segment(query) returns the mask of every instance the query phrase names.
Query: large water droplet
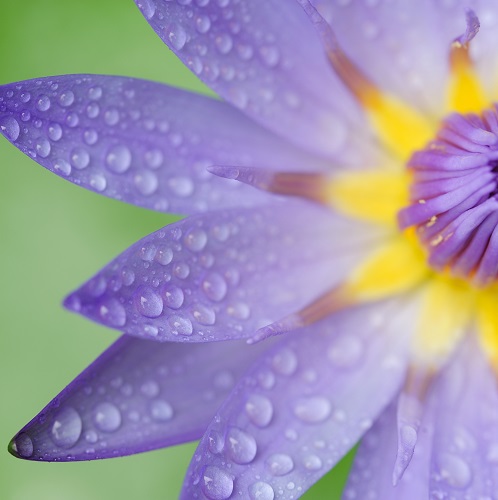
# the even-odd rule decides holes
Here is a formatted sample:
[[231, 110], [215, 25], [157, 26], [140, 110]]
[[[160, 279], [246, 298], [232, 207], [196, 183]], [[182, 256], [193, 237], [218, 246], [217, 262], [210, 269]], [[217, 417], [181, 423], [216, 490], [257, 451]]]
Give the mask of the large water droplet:
[[187, 197], [191, 195], [194, 190], [194, 186], [193, 182], [190, 178], [186, 177], [173, 177], [168, 180], [168, 185], [171, 190], [176, 196], [183, 197]]
[[192, 310], [192, 314], [195, 320], [199, 323], [203, 325], [214, 325], [216, 320], [216, 314], [213, 309], [201, 304], [196, 304]]
[[245, 405], [245, 410], [251, 422], [258, 427], [265, 427], [269, 425], [273, 415], [273, 406], [270, 400], [265, 396], [258, 394], [251, 394], [249, 397]]
[[204, 471], [201, 481], [201, 488], [206, 497], [211, 500], [225, 500], [229, 498], [233, 491], [233, 480], [227, 472], [215, 466], [208, 466]]
[[163, 246], [159, 246], [155, 257], [155, 260], [162, 265], [166, 265], [170, 263], [172, 261], [173, 257], [173, 252], [170, 247]]
[[186, 247], [193, 252], [197, 252], [203, 250], [206, 245], [208, 240], [206, 232], [201, 229], [197, 228], [191, 230], [185, 235], [184, 240]]
[[32, 456], [34, 451], [33, 443], [30, 437], [27, 433], [21, 432], [12, 440], [10, 444], [10, 448], [13, 453], [18, 455], [23, 458], [28, 458]]
[[329, 417], [331, 412], [331, 403], [325, 397], [314, 396], [316, 397], [307, 397], [299, 398], [293, 407], [294, 415], [302, 421], [306, 423], [318, 423], [323, 421]]
[[196, 28], [199, 33], [204, 34], [208, 32], [210, 28], [211, 24], [211, 22], [208, 16], [206, 15], [201, 15], [196, 18], [195, 22]]
[[472, 478], [472, 473], [468, 464], [461, 458], [455, 455], [448, 453], [444, 453], [439, 456], [437, 461], [439, 468], [439, 472], [443, 481], [453, 488], [460, 489], [464, 489], [469, 485]]
[[140, 390], [143, 395], [147, 397], [152, 398], [156, 397], [159, 393], [160, 392], [160, 388], [157, 382], [153, 380], [147, 380], [141, 385]]
[[8, 140], [13, 141], [13, 142], [17, 140], [20, 134], [20, 128], [19, 124], [15, 118], [11, 117], [2, 117], [0, 120], [0, 131], [6, 136]]
[[99, 315], [102, 321], [106, 324], [112, 327], [121, 327], [125, 325], [126, 321], [126, 312], [122, 304], [115, 298], [105, 298], [100, 304], [99, 311]]
[[50, 108], [51, 104], [49, 97], [45, 95], [41, 95], [38, 99], [36, 103], [36, 107], [41, 111], [46, 111]]
[[179, 315], [173, 315], [168, 318], [168, 323], [171, 329], [171, 333], [174, 335], [181, 335], [188, 336], [193, 333], [193, 329], [192, 324], [190, 320]]
[[99, 87], [93, 87], [88, 90], [88, 95], [89, 99], [94, 100], [99, 100], [102, 96], [102, 89]]
[[35, 148], [37, 155], [41, 157], [41, 158], [45, 158], [49, 156], [51, 150], [51, 146], [49, 140], [43, 137], [42, 137], [38, 139], [37, 139], [36, 143]]
[[182, 306], [184, 299], [184, 294], [182, 289], [174, 285], [166, 284], [162, 290], [162, 296], [164, 304], [171, 309], [178, 309]]
[[248, 490], [250, 499], [253, 500], [274, 500], [274, 491], [272, 487], [267, 483], [262, 481], [258, 481], [249, 486]]
[[221, 54], [228, 54], [232, 48], [233, 46], [233, 41], [229, 34], [221, 34], [217, 36], [216, 35], [215, 42], [216, 47]]
[[145, 162], [150, 168], [155, 169], [159, 168], [162, 164], [164, 160], [164, 156], [160, 149], [153, 149], [148, 151], [147, 151], [144, 156]]
[[161, 400], [154, 400], [150, 406], [150, 412], [153, 419], [157, 421], [164, 422], [171, 420], [173, 418], [174, 412], [172, 406], [168, 402]]
[[138, 2], [138, 6], [142, 11], [146, 19], [150, 20], [154, 15], [156, 11], [156, 7], [154, 2], [151, 0], [140, 0], [140, 2]]
[[205, 278], [202, 283], [202, 288], [204, 292], [208, 298], [214, 301], [219, 301], [223, 300], [226, 295], [227, 291], [227, 284], [223, 277], [219, 273], [213, 272], [208, 274]]
[[293, 460], [288, 454], [277, 453], [270, 456], [266, 461], [266, 466], [270, 473], [275, 476], [281, 476], [285, 475], [289, 473], [293, 470], [294, 466]]
[[159, 183], [157, 176], [153, 171], [144, 170], [137, 173], [134, 177], [134, 183], [137, 189], [141, 194], [145, 196], [149, 196], [153, 194], [157, 190]]
[[100, 112], [100, 108], [99, 105], [95, 102], [91, 102], [87, 107], [86, 110], [87, 116], [91, 119], [97, 118]]
[[90, 161], [90, 156], [88, 152], [83, 148], [77, 147], [72, 150], [70, 158], [71, 164], [76, 168], [80, 170], [85, 168], [89, 165]]
[[104, 120], [106, 124], [110, 126], [114, 126], [118, 123], [120, 119], [120, 115], [118, 110], [114, 108], [109, 108], [104, 114]]
[[61, 126], [57, 123], [51, 123], [48, 128], [48, 136], [51, 140], [56, 142], [56, 141], [60, 140], [63, 134], [63, 131]]
[[66, 107], [71, 106], [74, 102], [75, 98], [74, 93], [70, 90], [69, 90], [62, 92], [59, 96], [59, 102], [61, 106]]
[[319, 470], [322, 466], [322, 461], [317, 455], [309, 454], [311, 455], [306, 455], [303, 459], [303, 463], [304, 467], [308, 470], [313, 471]]
[[184, 47], [187, 40], [187, 35], [183, 27], [176, 23], [170, 24], [166, 30], [166, 36], [169, 41], [174, 49], [180, 50]]
[[54, 444], [62, 448], [69, 448], [75, 445], [81, 435], [82, 429], [82, 421], [78, 412], [73, 407], [65, 407], [55, 415], [53, 423], [50, 430], [50, 436]]
[[226, 453], [235, 463], [242, 464], [247, 464], [253, 461], [256, 455], [257, 449], [257, 445], [253, 436], [242, 430], [232, 426], [227, 432], [226, 443]]
[[70, 175], [72, 168], [71, 170], [71, 165], [65, 160], [60, 158], [55, 160], [53, 164], [53, 168], [55, 172], [61, 175], [66, 176]]
[[292, 375], [296, 371], [298, 363], [297, 357], [291, 349], [286, 347], [280, 350], [274, 357], [272, 361], [272, 365], [275, 371], [280, 374], [288, 376]]
[[121, 423], [121, 414], [118, 408], [113, 404], [108, 402], [99, 403], [95, 408], [93, 415], [93, 419], [98, 429], [105, 432], [114, 432], [120, 427]]
[[159, 294], [151, 288], [146, 286], [140, 286], [135, 293], [134, 300], [135, 306], [140, 314], [147, 317], [151, 318], [155, 318], [160, 316], [163, 310], [163, 301]]
[[124, 173], [130, 168], [132, 160], [132, 156], [130, 151], [128, 147], [120, 144], [121, 145], [116, 145], [110, 148], [107, 154], [106, 159], [106, 165], [112, 172], [117, 173]]

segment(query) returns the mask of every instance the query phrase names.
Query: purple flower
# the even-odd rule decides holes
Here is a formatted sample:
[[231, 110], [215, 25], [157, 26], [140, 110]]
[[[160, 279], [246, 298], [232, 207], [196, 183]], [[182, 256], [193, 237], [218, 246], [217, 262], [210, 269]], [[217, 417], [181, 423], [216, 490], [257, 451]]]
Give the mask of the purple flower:
[[136, 0], [141, 11], [162, 40], [226, 102], [130, 78], [84, 75], [47, 78], [0, 86], [0, 129], [5, 137], [47, 169], [95, 192], [154, 210], [189, 215], [137, 242], [64, 300], [65, 307], [124, 334], [11, 440], [10, 451], [19, 458], [50, 461], [86, 460], [126, 455], [201, 438], [184, 483], [183, 498], [250, 499], [298, 498], [362, 438], [344, 498], [498, 498], [498, 315], [496, 311], [498, 264], [498, 124], [496, 55], [498, 6], [490, 0], [435, 2], [213, 0]]

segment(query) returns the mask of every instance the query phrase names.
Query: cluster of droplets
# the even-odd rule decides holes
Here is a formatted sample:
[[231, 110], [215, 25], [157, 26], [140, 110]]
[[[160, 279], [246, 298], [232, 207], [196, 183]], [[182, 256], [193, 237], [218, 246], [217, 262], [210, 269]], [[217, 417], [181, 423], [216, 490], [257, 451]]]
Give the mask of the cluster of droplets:
[[[123, 337], [91, 367], [92, 373], [82, 375], [49, 405], [12, 440], [11, 450], [22, 458], [56, 461], [79, 460], [111, 457], [166, 446], [174, 441], [178, 432], [194, 434], [200, 433], [233, 386], [236, 380], [261, 351], [259, 347], [245, 353], [243, 345], [222, 346], [204, 345], [191, 346], [159, 344]], [[200, 418], [194, 418], [190, 415], [193, 394], [203, 408]], [[217, 359], [220, 354], [229, 357], [222, 368], [218, 367]], [[185, 391], [184, 386], [191, 384], [192, 395]]]
[[[206, 210], [214, 201], [218, 206], [231, 205], [237, 197], [243, 202], [243, 188], [232, 193], [224, 188], [225, 196], [220, 194], [223, 181], [209, 174], [205, 168], [219, 157], [234, 163], [250, 160], [246, 151], [227, 152], [231, 139], [224, 138], [221, 132], [214, 143], [206, 136], [207, 132], [202, 124], [185, 127], [183, 101], [186, 97], [182, 92], [153, 83], [123, 78], [92, 76], [71, 77], [65, 76], [13, 84], [0, 90], [0, 131], [23, 152], [51, 171], [79, 185], [108, 196], [159, 211], [174, 211], [181, 213]], [[203, 98], [193, 96], [191, 100], [200, 107], [205, 106]], [[171, 94], [166, 103], [163, 95], [166, 90]]]
[[[341, 331], [314, 332], [313, 343], [295, 340], [270, 351], [239, 387], [232, 399], [215, 418], [200, 444], [187, 477], [187, 494], [194, 498], [207, 498], [211, 500], [224, 500], [238, 495], [256, 500], [290, 499], [300, 497], [312, 477], [316, 479], [325, 473], [341, 455], [341, 449], [348, 449], [356, 438], [372, 425], [370, 418], [350, 412], [348, 397], [331, 398], [329, 388], [330, 375], [334, 374], [338, 384], [342, 383], [341, 377], [351, 374], [368, 356], [365, 338], [348, 330], [347, 334]], [[384, 364], [388, 371], [398, 372], [400, 366], [390, 360]], [[378, 321], [374, 316], [365, 318], [372, 323]], [[343, 436], [339, 440], [330, 436]], [[324, 364], [319, 357], [325, 357]]]
[[[295, 256], [295, 240], [289, 236], [283, 237], [291, 220], [281, 225], [268, 224], [270, 215], [275, 218], [281, 210], [282, 217], [288, 213], [283, 205], [281, 208], [219, 212], [215, 217], [198, 216], [176, 223], [145, 238], [129, 249], [65, 300], [66, 307], [105, 325], [133, 335], [160, 340], [186, 340], [197, 341], [245, 337], [272, 321], [293, 311], [308, 300], [311, 292], [316, 293], [316, 287], [311, 288], [314, 277], [327, 275], [329, 271], [316, 260], [318, 250]], [[302, 265], [302, 277], [297, 270], [261, 289], [262, 276], [280, 275], [298, 259], [301, 263], [314, 262], [313, 268]], [[264, 249], [264, 256], [258, 253], [259, 248]], [[330, 272], [336, 274], [330, 265]]]

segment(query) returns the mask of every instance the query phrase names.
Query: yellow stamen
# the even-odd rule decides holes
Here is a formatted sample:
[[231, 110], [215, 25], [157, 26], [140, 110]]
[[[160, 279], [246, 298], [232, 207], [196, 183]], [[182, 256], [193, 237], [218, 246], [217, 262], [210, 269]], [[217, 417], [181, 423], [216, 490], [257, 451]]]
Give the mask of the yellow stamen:
[[497, 372], [498, 369], [498, 287], [495, 285], [479, 293], [477, 301], [477, 323], [479, 340], [483, 349]]

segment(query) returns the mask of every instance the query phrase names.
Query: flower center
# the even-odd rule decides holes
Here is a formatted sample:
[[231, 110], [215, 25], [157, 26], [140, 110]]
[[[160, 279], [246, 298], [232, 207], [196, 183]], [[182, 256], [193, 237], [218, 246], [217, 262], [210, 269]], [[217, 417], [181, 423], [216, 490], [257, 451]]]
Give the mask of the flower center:
[[413, 154], [408, 163], [412, 178], [410, 189], [410, 205], [398, 212], [399, 225], [403, 230], [414, 225], [419, 240], [427, 253], [430, 266], [438, 271], [448, 271], [452, 275], [472, 280], [477, 286], [485, 286], [498, 278], [498, 184], [497, 180], [498, 164], [498, 108], [494, 106], [480, 114], [451, 114], [444, 121], [436, 136], [424, 149]]

